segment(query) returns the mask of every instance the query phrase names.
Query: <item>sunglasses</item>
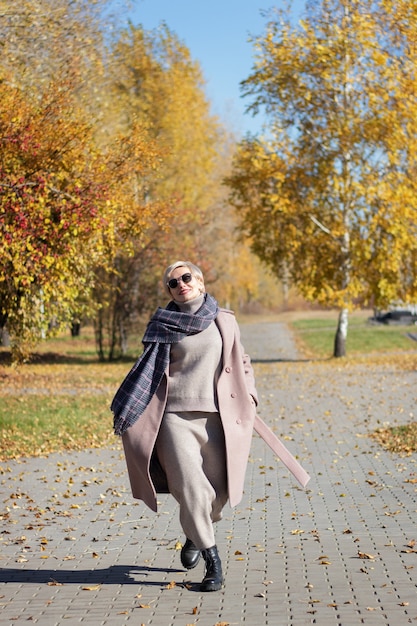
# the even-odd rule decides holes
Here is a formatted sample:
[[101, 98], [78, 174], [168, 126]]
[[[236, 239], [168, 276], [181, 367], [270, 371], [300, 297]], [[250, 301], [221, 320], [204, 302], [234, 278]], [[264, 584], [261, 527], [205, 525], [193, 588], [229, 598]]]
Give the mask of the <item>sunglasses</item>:
[[190, 283], [193, 277], [191, 273], [184, 273], [183, 275], [177, 278], [173, 278], [168, 281], [167, 284], [168, 285], [170, 289], [174, 289], [178, 286], [179, 282], [180, 281], [181, 281], [185, 284], [186, 284]]

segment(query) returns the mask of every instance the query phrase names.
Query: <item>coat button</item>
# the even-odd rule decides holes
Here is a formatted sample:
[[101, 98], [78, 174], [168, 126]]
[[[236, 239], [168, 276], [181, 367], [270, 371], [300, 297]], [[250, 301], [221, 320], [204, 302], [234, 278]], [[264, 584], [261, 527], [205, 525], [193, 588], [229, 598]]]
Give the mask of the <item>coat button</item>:
[[232, 368], [228, 366], [225, 368], [226, 373], [230, 373]]
[[237, 419], [236, 422], [237, 424], [241, 424], [241, 419]]
[[234, 398], [238, 397], [237, 396], [237, 395], [234, 391], [232, 394], [231, 392], [231, 397]]

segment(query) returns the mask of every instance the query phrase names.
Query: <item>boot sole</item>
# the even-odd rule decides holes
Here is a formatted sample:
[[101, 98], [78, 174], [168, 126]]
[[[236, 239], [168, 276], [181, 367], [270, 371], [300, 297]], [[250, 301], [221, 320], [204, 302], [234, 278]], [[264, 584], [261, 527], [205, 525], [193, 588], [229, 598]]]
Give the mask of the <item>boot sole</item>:
[[195, 563], [190, 565], [189, 564], [185, 564], [182, 560], [181, 562], [183, 566], [184, 567], [189, 570], [192, 569], [194, 569], [197, 565], [200, 559], [198, 559]]
[[202, 584], [200, 587], [200, 591], [203, 592], [208, 592], [217, 591], [221, 590], [224, 585], [224, 581], [223, 579], [221, 583], [206, 584], [208, 585]]

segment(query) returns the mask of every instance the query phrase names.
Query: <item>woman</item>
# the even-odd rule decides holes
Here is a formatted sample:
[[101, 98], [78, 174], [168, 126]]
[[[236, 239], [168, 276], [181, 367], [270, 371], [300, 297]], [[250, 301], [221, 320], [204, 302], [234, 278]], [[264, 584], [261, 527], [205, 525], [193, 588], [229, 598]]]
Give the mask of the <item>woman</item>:
[[117, 392], [111, 407], [115, 415], [115, 432], [122, 437], [133, 496], [143, 500], [152, 510], [157, 511], [156, 493], [169, 491], [179, 503], [180, 522], [186, 537], [181, 553], [181, 563], [188, 569], [195, 568], [202, 554], [205, 561], [205, 575], [200, 587], [201, 591], [215, 591], [221, 589], [223, 582], [222, 566], [216, 545], [213, 524], [221, 519], [223, 509], [228, 499], [232, 508], [241, 500], [256, 411], [257, 395], [251, 364], [241, 345], [239, 328], [232, 312], [218, 307], [214, 298], [206, 293], [201, 269], [187, 261], [178, 261], [165, 269], [164, 285], [171, 299], [166, 309], [159, 308], [151, 319], [143, 338], [144, 352]]

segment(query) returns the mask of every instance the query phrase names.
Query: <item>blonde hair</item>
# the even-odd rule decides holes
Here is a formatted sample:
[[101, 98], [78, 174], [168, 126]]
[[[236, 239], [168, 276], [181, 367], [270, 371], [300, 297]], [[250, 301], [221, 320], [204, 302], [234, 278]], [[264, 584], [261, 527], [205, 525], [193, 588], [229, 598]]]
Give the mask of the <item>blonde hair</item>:
[[204, 279], [203, 274], [200, 268], [194, 264], [188, 261], [177, 261], [167, 267], [164, 273], [163, 278], [163, 283], [166, 290], [170, 295], [170, 290], [168, 284], [170, 278], [172, 273], [176, 268], [181, 267], [186, 267], [193, 276], [200, 284], [200, 292], [205, 294], [205, 290]]

